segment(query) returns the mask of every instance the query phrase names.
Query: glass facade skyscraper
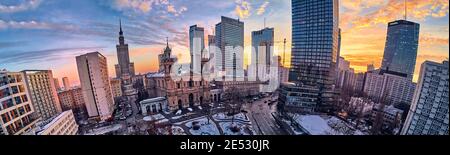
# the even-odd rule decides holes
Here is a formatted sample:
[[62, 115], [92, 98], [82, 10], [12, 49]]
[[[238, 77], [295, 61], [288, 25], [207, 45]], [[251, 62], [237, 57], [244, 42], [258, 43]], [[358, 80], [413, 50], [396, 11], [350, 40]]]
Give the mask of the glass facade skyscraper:
[[419, 34], [420, 24], [404, 20], [398, 20], [389, 23], [388, 26], [386, 44], [382, 64], [382, 69], [387, 70], [403, 73], [407, 74], [409, 79], [413, 78], [417, 55], [419, 38]]
[[222, 74], [225, 73], [225, 75], [229, 77], [231, 76], [234, 78], [239, 76], [239, 77], [244, 75], [243, 66], [244, 37], [244, 23], [239, 20], [234, 19], [222, 16], [221, 18], [221, 22], [217, 24], [215, 29], [216, 31], [216, 46], [221, 50], [216, 50], [217, 53], [215, 55], [218, 62], [216, 65], [217, 71], [222, 71]]
[[331, 103], [333, 96], [333, 91], [335, 80], [338, 57], [339, 31], [339, 9], [338, 0], [292, 0], [292, 60], [289, 81], [301, 84], [305, 86], [319, 88], [319, 98], [317, 101], [318, 105], [322, 104]]
[[265, 65], [267, 70], [268, 70], [273, 61], [273, 56], [274, 36], [274, 28], [264, 28], [264, 29], [257, 31], [253, 31], [252, 34], [252, 46], [251, 63], [256, 66], [256, 73], [258, 73], [259, 66], [261, 65]]
[[200, 27], [196, 26], [198, 25], [192, 25], [194, 26], [190, 26], [189, 33], [190, 50], [191, 62], [191, 70], [192, 70], [197, 73], [200, 73], [201, 68], [201, 64], [202, 52], [205, 48], [204, 40], [204, 28]]

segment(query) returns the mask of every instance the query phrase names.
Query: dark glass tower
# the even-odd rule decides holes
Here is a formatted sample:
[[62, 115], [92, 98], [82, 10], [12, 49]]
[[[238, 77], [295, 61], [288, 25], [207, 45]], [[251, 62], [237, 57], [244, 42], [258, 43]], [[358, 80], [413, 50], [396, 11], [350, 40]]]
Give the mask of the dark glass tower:
[[419, 38], [419, 34], [420, 24], [404, 20], [398, 20], [389, 23], [388, 26], [386, 44], [382, 64], [382, 69], [387, 70], [403, 73], [407, 74], [409, 79], [412, 79], [414, 73], [417, 55]]
[[338, 0], [292, 0], [292, 60], [289, 81], [303, 85], [305, 87], [309, 87], [312, 89], [320, 89], [317, 101], [318, 106], [324, 105], [328, 105], [332, 102], [334, 85], [335, 81], [337, 63], [339, 55], [338, 51], [339, 37], [339, 7]]

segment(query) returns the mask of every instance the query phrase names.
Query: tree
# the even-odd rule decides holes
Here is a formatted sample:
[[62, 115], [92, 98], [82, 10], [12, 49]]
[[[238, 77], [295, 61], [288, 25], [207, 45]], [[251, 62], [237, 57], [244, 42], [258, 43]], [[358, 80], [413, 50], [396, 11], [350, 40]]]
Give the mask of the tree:
[[225, 92], [225, 94], [224, 94], [227, 106], [226, 107], [228, 111], [229, 112], [227, 113], [232, 115], [232, 125], [233, 125], [231, 129], [235, 131], [239, 129], [234, 125], [235, 114], [236, 115], [241, 110], [243, 99], [243, 97], [240, 91], [235, 87], [229, 87]]

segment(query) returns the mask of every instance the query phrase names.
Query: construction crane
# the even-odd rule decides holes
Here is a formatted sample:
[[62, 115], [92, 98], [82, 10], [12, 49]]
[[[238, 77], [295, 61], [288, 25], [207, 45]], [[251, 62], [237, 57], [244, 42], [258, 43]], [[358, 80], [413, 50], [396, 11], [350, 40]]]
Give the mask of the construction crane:
[[285, 66], [286, 62], [285, 60], [286, 58], [286, 46], [287, 40], [285, 37], [283, 41], [275, 41], [274, 44], [279, 43], [283, 43], [283, 61], [282, 59], [283, 63], [283, 67], [287, 67]]

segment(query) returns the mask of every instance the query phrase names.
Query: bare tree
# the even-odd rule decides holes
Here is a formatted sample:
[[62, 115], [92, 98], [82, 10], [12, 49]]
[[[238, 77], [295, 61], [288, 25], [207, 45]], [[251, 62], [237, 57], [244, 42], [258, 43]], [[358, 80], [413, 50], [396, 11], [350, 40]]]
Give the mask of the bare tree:
[[241, 93], [238, 88], [234, 87], [229, 87], [225, 92], [225, 98], [227, 106], [225, 107], [228, 109], [228, 113], [232, 115], [232, 124], [234, 124], [234, 116], [241, 110], [243, 99], [243, 97]]

